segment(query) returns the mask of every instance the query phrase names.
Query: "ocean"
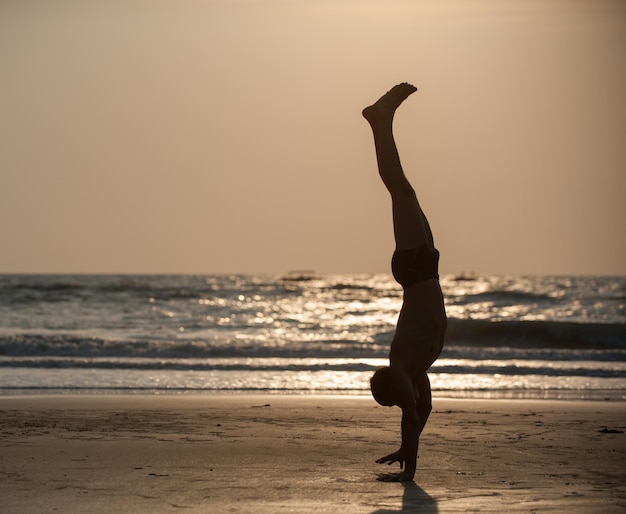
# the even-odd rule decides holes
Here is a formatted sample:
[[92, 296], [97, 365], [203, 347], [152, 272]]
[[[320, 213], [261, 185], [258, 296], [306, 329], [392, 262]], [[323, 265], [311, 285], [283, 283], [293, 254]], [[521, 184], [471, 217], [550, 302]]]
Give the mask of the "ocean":
[[[269, 393], [369, 395], [369, 377], [378, 366], [385, 365], [403, 293], [389, 274], [347, 275], [294, 272], [284, 275], [0, 275], [0, 394], [180, 394]], [[434, 397], [477, 398], [534, 398], [624, 401], [626, 397], [626, 277], [486, 276], [443, 276], [441, 280], [449, 321], [445, 350], [429, 372]]]

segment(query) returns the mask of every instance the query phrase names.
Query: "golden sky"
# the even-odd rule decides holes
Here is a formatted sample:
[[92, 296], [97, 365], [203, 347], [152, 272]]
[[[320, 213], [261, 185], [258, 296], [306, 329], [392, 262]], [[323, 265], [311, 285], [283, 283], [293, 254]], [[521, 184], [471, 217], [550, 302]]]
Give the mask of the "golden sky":
[[441, 273], [586, 274], [626, 274], [626, 2], [615, 0], [469, 0], [465, 1], [321, 0], [56, 0], [12, 0], [0, 3], [0, 266], [0, 272], [246, 273], [314, 269], [323, 272], [387, 272], [393, 247], [389, 198], [377, 176], [372, 137], [359, 112], [397, 82], [410, 81], [420, 88], [396, 115], [396, 136], [404, 167], [429, 218], [441, 256]]

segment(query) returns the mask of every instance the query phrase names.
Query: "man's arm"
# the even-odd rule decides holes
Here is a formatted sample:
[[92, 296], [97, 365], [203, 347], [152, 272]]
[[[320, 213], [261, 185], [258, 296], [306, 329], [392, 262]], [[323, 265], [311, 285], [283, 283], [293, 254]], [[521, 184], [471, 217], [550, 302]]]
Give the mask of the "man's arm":
[[402, 408], [402, 420], [401, 424], [402, 442], [401, 450], [405, 460], [405, 467], [401, 477], [399, 477], [399, 481], [412, 480], [416, 471], [418, 444], [420, 421], [416, 412], [415, 400], [414, 399], [412, 405]]
[[401, 433], [402, 443], [400, 449], [396, 452], [380, 459], [376, 462], [381, 463], [386, 462], [390, 464], [396, 461], [400, 463], [401, 469], [404, 463], [404, 471], [392, 474], [387, 474], [379, 476], [379, 480], [384, 481], [409, 481], [413, 479], [416, 470], [417, 458], [418, 442], [420, 431], [420, 422], [417, 412], [417, 408], [414, 388], [409, 374], [402, 368], [399, 369], [392, 366], [393, 381], [398, 393], [398, 405], [402, 410]]

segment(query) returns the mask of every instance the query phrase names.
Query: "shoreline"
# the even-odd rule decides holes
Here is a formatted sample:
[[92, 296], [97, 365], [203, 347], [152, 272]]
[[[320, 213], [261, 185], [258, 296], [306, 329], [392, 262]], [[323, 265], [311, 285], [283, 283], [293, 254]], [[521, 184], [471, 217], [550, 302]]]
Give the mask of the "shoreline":
[[[211, 398], [223, 396], [231, 397], [238, 396], [254, 396], [310, 398], [315, 397], [342, 398], [371, 398], [370, 390], [291, 390], [287, 391], [281, 390], [272, 391], [262, 390], [191, 390], [187, 388], [173, 389], [84, 389], [78, 390], [56, 389], [18, 388], [12, 389], [0, 389], [0, 400], [4, 398], [25, 397], [23, 398], [58, 397], [62, 398], [83, 397], [188, 397]], [[576, 390], [513, 390], [467, 391], [432, 390], [433, 401], [446, 400], [520, 401], [594, 402], [621, 403], [626, 402], [626, 390], [618, 389]]]
[[6, 512], [20, 513], [49, 511], [72, 512], [196, 512], [219, 511], [272, 513], [293, 512], [301, 513], [480, 512], [622, 512], [626, 506], [626, 413], [621, 401], [433, 399], [433, 412], [421, 440], [416, 481], [401, 485], [376, 482], [376, 474], [398, 468], [376, 465], [375, 459], [398, 448], [400, 410], [380, 407], [368, 396], [231, 394], [215, 395], [29, 395], [0, 397], [1, 492]]

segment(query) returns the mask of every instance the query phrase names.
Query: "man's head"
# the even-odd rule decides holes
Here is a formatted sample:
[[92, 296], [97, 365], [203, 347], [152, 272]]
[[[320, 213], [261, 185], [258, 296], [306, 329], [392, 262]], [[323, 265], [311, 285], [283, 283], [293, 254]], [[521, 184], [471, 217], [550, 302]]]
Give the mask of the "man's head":
[[370, 379], [370, 389], [375, 400], [382, 406], [393, 406], [397, 404], [396, 393], [393, 383], [391, 371], [390, 367], [380, 367]]

